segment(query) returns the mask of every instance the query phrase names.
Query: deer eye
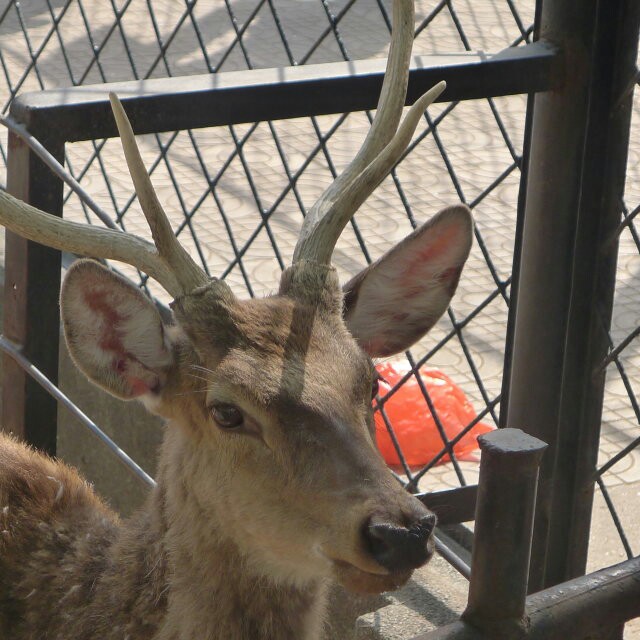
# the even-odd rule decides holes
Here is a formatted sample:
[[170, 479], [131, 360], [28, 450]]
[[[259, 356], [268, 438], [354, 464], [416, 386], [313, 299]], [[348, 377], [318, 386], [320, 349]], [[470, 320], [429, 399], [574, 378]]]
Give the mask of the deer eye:
[[242, 425], [244, 421], [244, 417], [241, 411], [236, 406], [229, 404], [215, 404], [210, 407], [210, 414], [219, 427], [223, 429], [233, 429]]

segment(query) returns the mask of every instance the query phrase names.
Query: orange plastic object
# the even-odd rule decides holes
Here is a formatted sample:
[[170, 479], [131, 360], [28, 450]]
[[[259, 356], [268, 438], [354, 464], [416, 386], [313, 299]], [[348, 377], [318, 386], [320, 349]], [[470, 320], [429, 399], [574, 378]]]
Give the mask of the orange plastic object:
[[[383, 406], [408, 465], [413, 467], [424, 466], [440, 453], [444, 446], [442, 438], [415, 376], [411, 376], [403, 385]], [[449, 377], [437, 369], [423, 368], [419, 372], [449, 441], [463, 430], [477, 415], [464, 393]], [[476, 460], [477, 436], [492, 430], [492, 426], [479, 422], [454, 445], [454, 454], [458, 460]], [[401, 463], [381, 413], [376, 411], [375, 418], [377, 446], [387, 464], [395, 466]], [[383, 379], [380, 383], [380, 397], [410, 370], [409, 366], [396, 363], [382, 363], [376, 367]], [[446, 455], [439, 459], [439, 464], [450, 460], [450, 456]]]

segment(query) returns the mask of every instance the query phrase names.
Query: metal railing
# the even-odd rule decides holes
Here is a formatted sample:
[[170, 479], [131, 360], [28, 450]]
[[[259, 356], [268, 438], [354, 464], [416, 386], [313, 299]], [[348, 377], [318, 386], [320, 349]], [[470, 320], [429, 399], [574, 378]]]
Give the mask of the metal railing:
[[[349, 64], [343, 63], [255, 72], [249, 71], [171, 79], [171, 93], [166, 92], [167, 81], [162, 79], [113, 85], [99, 85], [23, 95], [13, 102], [10, 116], [55, 156], [62, 157], [65, 144], [89, 137], [105, 138], [116, 134], [109, 112], [107, 92], [115, 90], [120, 94], [136, 132], [145, 133], [178, 130], [255, 121], [258, 117], [277, 119], [314, 115], [318, 109], [340, 113], [352, 108], [366, 109], [375, 107], [384, 70], [380, 62]], [[56, 381], [58, 346], [54, 338], [58, 335], [57, 302], [60, 256], [55, 252], [7, 233], [6, 289], [5, 310], [5, 334], [12, 342], [22, 345], [24, 354], [52, 380]], [[442, 99], [471, 99], [490, 89], [493, 96], [552, 87], [554, 62], [558, 59], [553, 48], [540, 43], [507, 50], [495, 56], [472, 54], [421, 59], [410, 71], [408, 101], [440, 78], [456, 87]], [[46, 393], [9, 359], [5, 361], [4, 425], [36, 445], [55, 453], [56, 408]], [[63, 209], [63, 195], [58, 179], [16, 132], [10, 132], [9, 189], [22, 199], [55, 214]], [[449, 440], [444, 436], [442, 453], [413, 477], [408, 467], [408, 481], [415, 483], [441, 456], [452, 453], [452, 447], [491, 409], [487, 409]], [[461, 492], [458, 511], [451, 505], [442, 520], [470, 520], [474, 512], [468, 492]], [[427, 355], [412, 362], [412, 369], [406, 378], [416, 374], [438, 344]], [[381, 407], [402, 385], [403, 379], [380, 400]], [[474, 315], [455, 325], [451, 335], [457, 335]], [[310, 96], [331, 95], [331, 101], [314, 101]], [[258, 231], [268, 224], [268, 211], [258, 224]], [[479, 75], [488, 83], [480, 87], [475, 80]], [[37, 261], [37, 271], [30, 267], [28, 261]], [[57, 196], [57, 202], [42, 199]], [[450, 503], [457, 493], [448, 493]], [[28, 398], [23, 407], [19, 405], [22, 398]], [[36, 305], [39, 310], [36, 315], [31, 311]], [[48, 416], [43, 414], [48, 403]]]
[[[309, 179], [329, 180], [342, 160], [343, 132], [366, 123], [370, 114], [346, 115], [374, 107], [382, 62], [351, 60], [384, 54], [390, 30], [389, 2], [361, 0], [283, 4], [269, 0], [173, 3], [129, 0], [120, 5], [83, 0], [23, 4], [8, 0], [0, 8], [0, 34], [5, 30], [0, 58], [7, 90], [3, 113], [18, 93], [29, 89], [134, 79], [208, 72], [199, 79], [167, 80], [164, 86], [180, 86], [195, 99], [163, 104], [160, 126], [158, 112], [140, 105], [138, 132], [155, 132], [147, 146], [153, 174], [167, 180], [177, 211], [176, 230], [204, 265], [250, 295], [273, 284], [261, 282], [254, 265], [269, 251], [275, 269], [281, 268], [288, 238], [282, 230], [300, 222], [292, 214], [304, 211]], [[505, 80], [516, 93], [547, 88], [550, 69], [528, 50], [518, 62], [519, 49], [507, 50], [505, 61], [494, 59], [495, 66], [482, 66], [483, 52], [526, 43], [531, 40], [532, 3], [501, 0], [488, 8], [501, 30], [483, 29], [474, 13], [445, 1], [417, 0], [416, 52], [436, 52], [435, 58], [416, 61], [416, 67], [447, 64], [450, 88], [445, 109], [427, 117], [403, 164], [419, 175], [427, 146], [432, 148], [440, 175], [448, 177], [433, 188], [435, 204], [463, 200], [478, 211], [491, 210], [502, 189], [515, 189], [522, 156], [512, 114], [491, 96], [503, 95]], [[413, 350], [407, 362], [423, 394], [425, 415], [432, 414], [443, 446], [440, 454], [419, 469], [406, 464], [401, 446], [397, 451], [413, 487], [447, 457], [451, 459], [457, 484], [469, 484], [455, 446], [475, 424], [467, 424], [461, 435], [448, 436], [424, 384], [421, 366], [443, 352], [461, 354], [460, 383], [479, 410], [478, 420], [497, 424], [500, 382], [486, 380], [476, 348], [475, 327], [497, 311], [505, 320], [509, 296], [511, 256], [508, 249], [495, 252], [477, 215], [478, 268], [482, 271], [483, 300], [450, 312], [433, 348]], [[106, 109], [85, 94], [83, 108], [73, 111], [70, 92], [59, 93], [61, 119], [51, 103], [22, 114], [15, 104], [14, 118], [30, 122], [30, 131], [44, 140], [52, 135], [67, 145], [58, 154], [79, 181], [91, 181], [95, 195], [121, 225], [136, 225], [134, 196], [111, 184], [109, 146], [98, 131], [104, 125], [111, 136]], [[451, 133], [466, 107], [456, 100], [485, 97], [483, 104], [495, 133], [487, 170], [473, 176], [461, 166]], [[389, 222], [409, 230], [434, 207], [408, 186], [417, 175], [405, 175], [401, 166], [381, 192], [379, 208], [393, 197], [398, 213]], [[351, 226], [351, 251], [337, 251], [342, 269], [354, 269], [353, 248], [370, 262], [381, 249], [371, 233], [371, 218], [362, 213]], [[205, 124], [225, 126], [227, 152], [213, 173], [205, 159], [210, 138], [195, 129]], [[281, 162], [280, 175], [267, 186], [250, 158], [257, 141]], [[56, 408], [32, 387], [17, 393], [29, 396], [30, 424], [51, 420]], [[213, 257], [200, 219], [216, 214], [227, 233], [215, 236], [222, 257]], [[238, 189], [253, 212], [248, 233], [237, 223], [233, 208]], [[278, 119], [309, 115], [309, 121], [296, 124], [294, 146], [286, 130], [279, 130]], [[92, 214], [67, 191], [63, 194], [67, 215]], [[7, 323], [16, 327], [15, 339], [39, 330], [8, 314]], [[37, 295], [46, 309], [52, 308], [55, 288], [43, 282]], [[195, 160], [187, 187], [178, 178], [186, 154]], [[186, 130], [170, 119], [187, 105], [193, 119]], [[54, 357], [38, 364], [53, 378], [57, 375]], [[287, 67], [286, 79], [259, 67]], [[39, 441], [33, 440], [53, 452], [55, 445], [52, 435]], [[314, 64], [339, 59], [351, 61], [334, 68]], [[491, 346], [501, 360], [501, 336], [494, 337]], [[200, 179], [203, 187], [191, 202], [189, 190]], [[16, 74], [11, 63], [22, 56], [25, 62]], [[330, 113], [338, 117], [327, 125], [320, 115]], [[18, 425], [20, 411], [4, 418]], [[300, 164], [288, 157], [293, 145], [293, 156], [306, 156]], [[148, 285], [143, 275], [130, 272], [144, 286]], [[214, 144], [223, 146], [222, 134], [215, 133]], [[219, 92], [203, 96], [217, 82]], [[5, 391], [10, 399], [16, 398], [16, 389]], [[465, 51], [452, 57], [438, 52]], [[53, 317], [42, 322], [53, 329]], [[167, 137], [156, 133], [161, 130], [173, 131]], [[80, 139], [89, 141], [83, 144], [66, 144]], [[48, 122], [36, 123], [45, 112]], [[56, 269], [53, 261], [42, 269]], [[3, 158], [8, 146], [0, 144]], [[34, 180], [47, 180], [42, 172]], [[47, 144], [55, 151], [53, 138]]]

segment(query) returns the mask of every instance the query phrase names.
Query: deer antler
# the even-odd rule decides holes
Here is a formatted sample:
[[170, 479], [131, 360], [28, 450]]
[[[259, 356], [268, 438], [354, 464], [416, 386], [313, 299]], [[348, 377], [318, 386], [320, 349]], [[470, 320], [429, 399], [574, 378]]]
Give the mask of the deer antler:
[[322, 264], [330, 264], [334, 247], [343, 229], [358, 208], [375, 189], [397, 162], [406, 148], [424, 111], [446, 88], [446, 82], [440, 82], [414, 103], [401, 126], [398, 128], [406, 96], [414, 28], [414, 0], [395, 0], [393, 7], [393, 25], [391, 45], [382, 89], [375, 118], [360, 150], [347, 168], [326, 190], [307, 214], [294, 253], [294, 263], [304, 260], [312, 261]]
[[[442, 92], [446, 85], [442, 81], [421, 97], [410, 109], [401, 125], [400, 120], [406, 96], [414, 26], [414, 0], [394, 0], [392, 38], [387, 67], [377, 111], [370, 130], [361, 148], [345, 171], [329, 186], [307, 215], [294, 252], [293, 263], [308, 261], [329, 266], [335, 244], [347, 222], [397, 162], [408, 144], [423, 112]], [[129, 168], [140, 203], [151, 230], [155, 246], [135, 235], [73, 223], [44, 213], [0, 191], [0, 223], [26, 238], [54, 248], [90, 256], [120, 261], [138, 268], [156, 280], [174, 297], [179, 297], [208, 282], [209, 278], [179, 243], [159, 202], [141, 158], [132, 129], [122, 106], [114, 94], [109, 95]]]
[[0, 189], [0, 223], [15, 233], [27, 239], [53, 248], [83, 255], [119, 261], [135, 266], [155, 279], [173, 296], [181, 295], [181, 289], [175, 277], [167, 265], [160, 257], [154, 245], [134, 235], [77, 223], [55, 217], [17, 199]]
[[174, 297], [178, 297], [208, 282], [208, 276], [192, 259], [179, 243], [159, 202], [141, 158], [130, 123], [119, 100], [113, 93], [109, 95], [132, 179], [142, 208], [152, 233], [155, 245], [131, 234], [79, 224], [49, 215], [15, 198], [6, 192], [0, 191], [0, 222], [9, 229], [30, 240], [58, 249], [94, 257], [120, 261], [138, 268], [156, 280]]
[[130, 123], [120, 101], [113, 92], [109, 96], [128, 166], [140, 204], [151, 231], [159, 256], [165, 260], [178, 281], [183, 293], [187, 293], [206, 283], [209, 279], [205, 272], [196, 264], [179, 242], [174, 234], [167, 217], [158, 199], [147, 171], [142, 161]]

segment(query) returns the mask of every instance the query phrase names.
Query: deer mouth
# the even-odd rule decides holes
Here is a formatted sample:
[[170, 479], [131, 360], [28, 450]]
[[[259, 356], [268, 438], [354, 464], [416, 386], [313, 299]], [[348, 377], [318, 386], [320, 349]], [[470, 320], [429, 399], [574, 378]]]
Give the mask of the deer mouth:
[[367, 594], [377, 594], [398, 589], [406, 583], [413, 573], [413, 569], [397, 572], [373, 573], [359, 568], [352, 564], [342, 560], [332, 560], [335, 578], [343, 587], [352, 592]]

